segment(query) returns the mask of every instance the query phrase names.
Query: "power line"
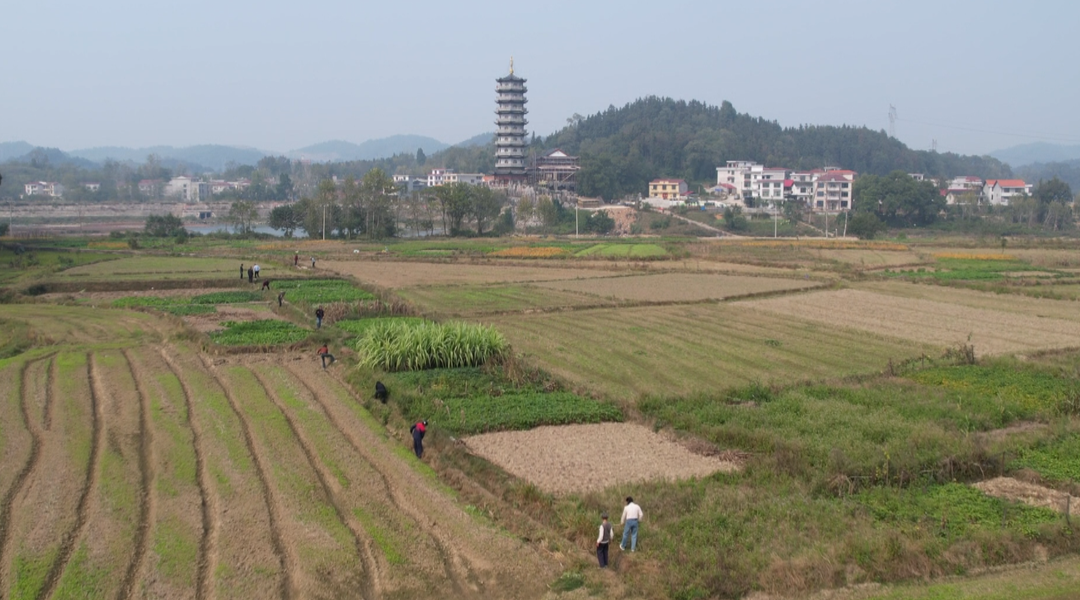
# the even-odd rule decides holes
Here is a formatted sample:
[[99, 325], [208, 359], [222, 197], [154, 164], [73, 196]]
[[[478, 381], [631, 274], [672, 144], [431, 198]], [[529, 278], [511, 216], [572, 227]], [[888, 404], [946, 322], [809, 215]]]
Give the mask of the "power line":
[[1043, 141], [1053, 141], [1069, 143], [1076, 143], [1080, 144], [1080, 139], [1076, 138], [1067, 138], [1045, 135], [1038, 135], [990, 130], [973, 127], [954, 125], [917, 120], [906, 118], [901, 119], [893, 113], [890, 113], [890, 121], [894, 120], [893, 119], [926, 126], [937, 127], [982, 133], [1028, 138]]

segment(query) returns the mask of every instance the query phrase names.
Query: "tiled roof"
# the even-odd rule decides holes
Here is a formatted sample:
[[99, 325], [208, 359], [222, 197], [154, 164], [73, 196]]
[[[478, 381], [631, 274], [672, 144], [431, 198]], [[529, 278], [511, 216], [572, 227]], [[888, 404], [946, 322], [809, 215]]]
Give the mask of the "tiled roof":
[[985, 184], [991, 186], [996, 184], [1002, 187], [1025, 187], [1026, 183], [1020, 179], [988, 179]]

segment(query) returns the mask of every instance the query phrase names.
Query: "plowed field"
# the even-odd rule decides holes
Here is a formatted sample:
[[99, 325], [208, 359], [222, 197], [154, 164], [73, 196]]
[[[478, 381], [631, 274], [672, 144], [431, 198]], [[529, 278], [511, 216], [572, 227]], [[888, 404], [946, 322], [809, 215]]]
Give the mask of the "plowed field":
[[[346, 387], [307, 356], [265, 355], [212, 360], [186, 345], [170, 343], [139, 313], [21, 304], [14, 313], [32, 323], [46, 322], [57, 343], [48, 351], [35, 351], [0, 363], [0, 597], [7, 598], [296, 598], [539, 597], [560, 568], [535, 548], [475, 520], [452, 500], [408, 453], [375, 424]], [[116, 336], [100, 337], [78, 323], [105, 325], [111, 315]]]

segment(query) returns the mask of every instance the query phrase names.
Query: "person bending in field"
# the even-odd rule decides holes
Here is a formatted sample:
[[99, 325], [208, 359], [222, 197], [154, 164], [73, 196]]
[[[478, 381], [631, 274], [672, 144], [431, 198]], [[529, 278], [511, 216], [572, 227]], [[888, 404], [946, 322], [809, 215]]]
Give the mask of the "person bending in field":
[[410, 431], [412, 435], [413, 439], [414, 452], [418, 458], [422, 458], [423, 450], [423, 439], [426, 433], [427, 421], [423, 420], [413, 425]]
[[377, 381], [375, 385], [375, 398], [385, 404], [388, 398], [388, 391], [385, 385], [381, 381]]
[[270, 280], [268, 279], [266, 280], [262, 280], [261, 292], [263, 290], [270, 290]]
[[294, 253], [294, 267], [298, 267], [298, 261], [299, 259], [298, 255], [298, 251], [295, 255]]
[[321, 329], [321, 325], [326, 312], [324, 310], [322, 307], [318, 307], [315, 312], [315, 314], [317, 321], [317, 329]]
[[323, 344], [318, 350], [317, 352], [322, 361], [322, 366], [325, 370], [327, 366], [327, 358], [329, 358], [331, 366], [336, 360], [336, 359], [333, 355], [329, 353], [328, 346], [327, 344]]

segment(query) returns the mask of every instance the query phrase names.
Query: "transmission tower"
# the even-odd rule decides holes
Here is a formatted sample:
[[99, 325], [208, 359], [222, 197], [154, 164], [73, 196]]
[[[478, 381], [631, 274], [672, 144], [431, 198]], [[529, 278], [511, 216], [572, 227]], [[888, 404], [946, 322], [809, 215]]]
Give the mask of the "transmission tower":
[[936, 139], [932, 139], [932, 149], [933, 153], [938, 151], [938, 143]]
[[896, 107], [890, 104], [888, 116], [889, 120], [889, 136], [895, 138], [896, 136], [896, 132], [895, 123], [897, 119], [897, 112]]

